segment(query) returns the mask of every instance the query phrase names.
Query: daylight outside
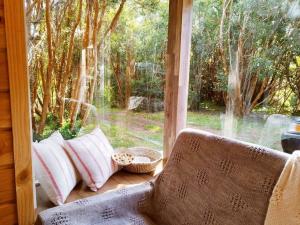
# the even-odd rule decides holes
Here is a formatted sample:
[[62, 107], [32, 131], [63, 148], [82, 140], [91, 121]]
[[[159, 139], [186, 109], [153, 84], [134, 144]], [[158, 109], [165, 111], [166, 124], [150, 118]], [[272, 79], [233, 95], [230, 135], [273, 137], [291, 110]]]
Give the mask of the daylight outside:
[[299, 1], [255, 0], [241, 0], [237, 1], [229, 0], [218, 1], [200, 0], [194, 2], [193, 29], [190, 77], [188, 126], [207, 130], [211, 132], [245, 141], [270, 147], [282, 151], [281, 140], [282, 134], [289, 130], [293, 120], [298, 118], [300, 107], [299, 97], [300, 89], [300, 78], [299, 74], [300, 62], [300, 10]]
[[[99, 125], [115, 148], [123, 147], [144, 146], [162, 150], [163, 144], [165, 65], [168, 27], [168, 0], [122, 0], [118, 1], [48, 0], [33, 1], [27, 0], [26, 8], [28, 37], [28, 51], [34, 140], [46, 139], [54, 130], [60, 130], [63, 136], [67, 139], [86, 133]], [[187, 126], [281, 150], [281, 135], [289, 129], [291, 123], [300, 113], [300, 6], [299, 1], [257, 0], [194, 0], [188, 109]]]

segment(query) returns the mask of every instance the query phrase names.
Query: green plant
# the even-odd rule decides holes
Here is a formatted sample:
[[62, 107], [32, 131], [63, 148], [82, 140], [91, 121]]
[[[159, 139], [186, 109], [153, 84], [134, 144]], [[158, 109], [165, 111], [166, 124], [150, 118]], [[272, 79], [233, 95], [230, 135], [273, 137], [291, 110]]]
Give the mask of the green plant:
[[77, 120], [75, 124], [75, 126], [72, 130], [71, 125], [69, 122], [64, 123], [63, 125], [59, 130], [62, 135], [66, 140], [74, 138], [77, 136], [81, 128], [81, 121]]

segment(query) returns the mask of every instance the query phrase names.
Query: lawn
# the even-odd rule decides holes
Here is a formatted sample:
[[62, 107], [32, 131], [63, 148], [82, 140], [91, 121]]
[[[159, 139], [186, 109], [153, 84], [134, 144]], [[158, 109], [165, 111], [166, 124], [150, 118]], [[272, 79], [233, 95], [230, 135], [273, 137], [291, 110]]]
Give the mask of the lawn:
[[[155, 113], [133, 112], [124, 110], [114, 109], [112, 110], [106, 110], [100, 122], [101, 127], [109, 138], [114, 148], [140, 146], [147, 146], [161, 151], [163, 147], [163, 135], [164, 113], [162, 112]], [[256, 115], [253, 115], [236, 121], [235, 138], [241, 140], [258, 144], [264, 144], [265, 137], [261, 137], [264, 132], [266, 119], [264, 117]], [[188, 112], [187, 123], [187, 127], [190, 127], [204, 130], [221, 135], [227, 135], [223, 128], [223, 114], [219, 111], [208, 111], [204, 110], [200, 112]], [[280, 134], [278, 134], [275, 141], [274, 141], [268, 146], [276, 149], [281, 150], [280, 139]]]

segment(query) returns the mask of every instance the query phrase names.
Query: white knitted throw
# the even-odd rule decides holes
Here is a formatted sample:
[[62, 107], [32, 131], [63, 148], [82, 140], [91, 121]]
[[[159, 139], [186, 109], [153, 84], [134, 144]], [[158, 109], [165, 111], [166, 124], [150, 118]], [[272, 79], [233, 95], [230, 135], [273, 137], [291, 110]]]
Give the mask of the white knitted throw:
[[295, 151], [290, 157], [287, 162], [280, 176], [271, 196], [269, 205], [264, 225], [293, 225], [300, 224], [300, 151]]

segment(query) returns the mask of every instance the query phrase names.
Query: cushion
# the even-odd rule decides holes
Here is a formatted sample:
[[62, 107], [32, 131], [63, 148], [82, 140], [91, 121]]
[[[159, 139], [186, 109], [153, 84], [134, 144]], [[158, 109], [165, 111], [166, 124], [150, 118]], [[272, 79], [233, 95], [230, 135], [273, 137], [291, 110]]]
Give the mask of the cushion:
[[64, 149], [65, 142], [61, 134], [57, 131], [48, 138], [44, 140], [39, 143], [33, 143], [33, 154], [34, 160], [33, 160], [35, 176], [46, 193], [52, 202], [57, 205], [62, 205], [77, 183], [79, 179], [78, 173], [67, 153]]
[[77, 168], [83, 179], [90, 188], [91, 190], [96, 191], [108, 180], [108, 178], [118, 170], [118, 166], [113, 162], [112, 157], [114, 151], [111, 145], [106, 137], [99, 127], [97, 128], [90, 133], [74, 139], [66, 141], [66, 149], [73, 160]]

